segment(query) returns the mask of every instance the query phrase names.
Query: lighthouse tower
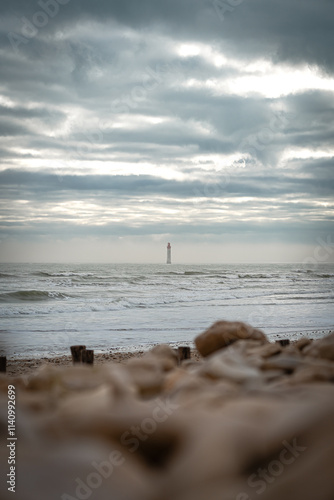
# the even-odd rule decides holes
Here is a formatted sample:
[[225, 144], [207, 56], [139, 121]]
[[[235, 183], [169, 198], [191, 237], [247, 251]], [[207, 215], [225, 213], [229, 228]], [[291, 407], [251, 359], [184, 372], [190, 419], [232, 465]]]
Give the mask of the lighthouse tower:
[[167, 250], [167, 264], [171, 264], [171, 246], [169, 242], [168, 241]]

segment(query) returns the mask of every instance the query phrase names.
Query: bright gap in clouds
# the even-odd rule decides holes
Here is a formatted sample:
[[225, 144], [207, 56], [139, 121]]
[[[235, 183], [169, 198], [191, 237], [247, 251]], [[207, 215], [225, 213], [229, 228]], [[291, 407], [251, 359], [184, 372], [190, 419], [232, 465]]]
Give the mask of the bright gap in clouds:
[[301, 148], [291, 148], [285, 151], [284, 152], [281, 157], [281, 163], [289, 160], [298, 159], [309, 159], [334, 158], [334, 150], [327, 151], [321, 150], [314, 150], [307, 148], [299, 147]]
[[206, 62], [218, 68], [224, 67], [234, 69], [239, 72], [239, 76], [231, 78], [223, 76], [222, 78], [217, 77], [205, 78], [200, 80], [197, 78], [189, 78], [183, 83], [183, 87], [206, 88], [216, 91], [219, 94], [237, 94], [243, 96], [247, 96], [248, 94], [257, 93], [268, 98], [276, 98], [302, 91], [309, 90], [325, 90], [334, 91], [334, 79], [323, 75], [319, 68], [315, 66], [311, 67], [307, 66], [297, 68], [281, 64], [274, 64], [269, 60], [262, 59], [250, 61], [241, 60], [227, 56], [218, 50], [206, 44], [180, 44], [175, 52], [182, 58], [199, 57], [203, 58]]
[[182, 83], [185, 88], [209, 89], [217, 95], [235, 94], [244, 97], [254, 94], [259, 94], [266, 98], [277, 98], [304, 91], [311, 90], [321, 90], [334, 91], [334, 79], [322, 76], [318, 70], [312, 70], [308, 68], [297, 70], [293, 68], [278, 67], [276, 68], [271, 67], [266, 74], [255, 71], [256, 63], [253, 64], [255, 74], [244, 74], [231, 78], [223, 76], [222, 78], [213, 77], [200, 80], [196, 78], [189, 78]]
[[242, 95], [246, 95], [253, 92], [258, 93], [268, 98], [275, 98], [307, 90], [325, 90], [334, 91], [334, 79], [325, 77], [315, 68], [305, 67], [301, 69], [295, 69], [291, 67], [286, 68], [278, 65], [277, 67], [272, 66], [266, 74], [247, 75], [238, 77], [232, 80], [229, 84], [229, 91]]

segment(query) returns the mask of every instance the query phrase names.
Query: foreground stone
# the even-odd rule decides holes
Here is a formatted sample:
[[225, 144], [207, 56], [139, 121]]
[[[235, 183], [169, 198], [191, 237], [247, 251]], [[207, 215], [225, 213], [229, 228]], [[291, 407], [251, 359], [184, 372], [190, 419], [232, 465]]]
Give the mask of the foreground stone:
[[207, 356], [212, 353], [227, 346], [236, 341], [241, 339], [258, 340], [262, 342], [267, 342], [267, 339], [264, 333], [260, 330], [254, 328], [249, 325], [242, 322], [218, 321], [211, 326], [211, 327], [195, 338], [195, 343], [198, 350], [202, 356]]
[[[326, 355], [323, 346], [332, 346], [332, 335], [311, 344], [305, 342], [284, 347], [269, 343], [261, 332], [252, 338], [246, 337], [215, 351], [196, 362], [192, 359], [179, 365], [176, 353], [167, 346], [157, 346], [140, 358], [129, 360], [127, 364], [112, 363], [108, 365], [55, 367], [47, 364], [30, 376], [12, 378], [0, 373], [0, 426], [3, 442], [7, 442], [8, 408], [8, 384], [15, 385], [17, 434], [16, 481], [15, 496], [8, 488], [5, 480], [0, 480], [0, 499], [33, 500], [40, 498], [51, 500], [109, 499], [130, 500], [279, 500], [331, 500], [334, 496], [333, 468], [334, 454], [334, 361]], [[5, 465], [3, 477], [9, 472], [7, 465], [9, 449], [3, 445], [0, 449], [0, 463]]]
[[305, 354], [313, 357], [326, 359], [334, 361], [334, 332], [322, 339], [315, 341], [303, 349]]

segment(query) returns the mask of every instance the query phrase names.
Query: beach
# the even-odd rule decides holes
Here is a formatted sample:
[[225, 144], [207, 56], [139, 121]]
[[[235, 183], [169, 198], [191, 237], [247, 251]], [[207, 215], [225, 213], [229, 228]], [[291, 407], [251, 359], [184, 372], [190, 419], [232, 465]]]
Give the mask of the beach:
[[[47, 358], [19, 359], [11, 359], [7, 361], [7, 375], [10, 376], [28, 375], [32, 373], [37, 369], [43, 366], [55, 366], [64, 367], [73, 366], [72, 357], [64, 355], [62, 356]], [[140, 358], [144, 355], [145, 351], [139, 350], [129, 352], [117, 351], [105, 353], [94, 354], [94, 365], [99, 366], [111, 363], [126, 363], [129, 359], [136, 358]], [[199, 355], [194, 348], [191, 350], [191, 356], [194, 360], [199, 359]]]
[[18, 500], [34, 500], [39, 497], [54, 500], [118, 499], [124, 500], [252, 500], [260, 495], [263, 500], [292, 500], [296, 498], [326, 500], [333, 498], [332, 466], [334, 459], [334, 332], [314, 340], [304, 337], [294, 341], [271, 342], [262, 330], [242, 322], [217, 321], [194, 338], [191, 353], [187, 347], [158, 344], [146, 350], [97, 354], [93, 365], [72, 361], [69, 356], [38, 359], [9, 359], [7, 374], [0, 373], [0, 418], [1, 438], [6, 445], [0, 447], [0, 460], [7, 471], [8, 481], [0, 481], [0, 495], [5, 500], [12, 498], [13, 491]]

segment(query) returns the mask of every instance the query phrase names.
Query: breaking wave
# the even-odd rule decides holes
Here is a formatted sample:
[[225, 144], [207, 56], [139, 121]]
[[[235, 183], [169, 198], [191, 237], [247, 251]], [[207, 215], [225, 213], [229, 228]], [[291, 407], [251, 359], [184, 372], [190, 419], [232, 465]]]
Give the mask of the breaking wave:
[[4, 293], [0, 294], [0, 302], [25, 301], [39, 301], [52, 300], [56, 299], [57, 300], [70, 298], [68, 296], [62, 293], [58, 292], [45, 291], [31, 290], [23, 290], [19, 291]]

